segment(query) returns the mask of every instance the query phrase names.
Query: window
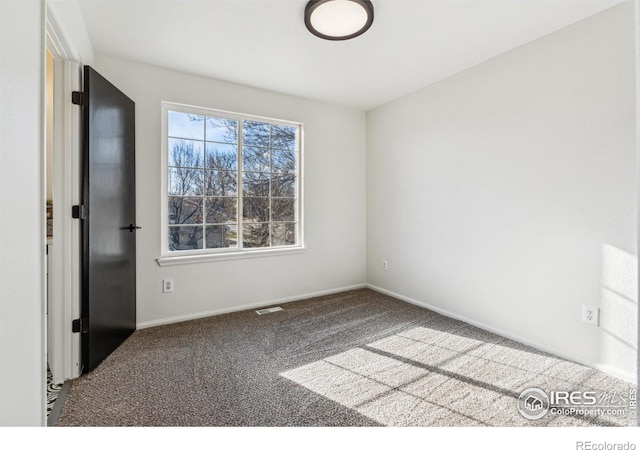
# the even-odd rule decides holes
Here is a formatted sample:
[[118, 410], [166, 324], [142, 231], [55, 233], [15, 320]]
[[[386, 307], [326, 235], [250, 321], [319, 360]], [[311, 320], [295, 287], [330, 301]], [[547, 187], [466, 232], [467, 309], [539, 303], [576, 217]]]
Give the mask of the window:
[[166, 232], [164, 256], [183, 256], [196, 254], [237, 253], [269, 249], [283, 249], [301, 246], [300, 225], [300, 124], [276, 120], [246, 116], [225, 112], [165, 103], [163, 109], [166, 190], [164, 189], [164, 228]]

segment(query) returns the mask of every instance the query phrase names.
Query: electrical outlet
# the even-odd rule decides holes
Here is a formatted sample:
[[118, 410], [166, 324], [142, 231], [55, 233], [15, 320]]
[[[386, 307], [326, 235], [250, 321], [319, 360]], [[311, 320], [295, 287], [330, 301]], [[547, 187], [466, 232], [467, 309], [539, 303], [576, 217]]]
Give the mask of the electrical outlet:
[[383, 271], [387, 271], [388, 269], [388, 264], [387, 260], [382, 260], [382, 262], [381, 267]]
[[583, 322], [596, 326], [598, 326], [599, 316], [599, 308], [593, 306], [587, 305], [583, 305], [583, 312], [582, 316]]
[[174, 284], [173, 279], [164, 279], [163, 282], [163, 293], [172, 293], [174, 289]]

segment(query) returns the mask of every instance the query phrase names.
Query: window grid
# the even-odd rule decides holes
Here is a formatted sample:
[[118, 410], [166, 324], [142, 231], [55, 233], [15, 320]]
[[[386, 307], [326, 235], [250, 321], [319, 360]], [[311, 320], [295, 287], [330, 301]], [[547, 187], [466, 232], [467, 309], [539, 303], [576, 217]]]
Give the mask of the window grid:
[[[226, 119], [220, 116], [193, 114], [203, 117], [203, 140], [166, 132], [167, 154], [172, 151], [169, 145], [170, 139], [201, 144], [197, 152], [201, 154], [203, 159], [201, 166], [176, 164], [175, 155], [173, 159], [168, 155], [167, 173], [168, 177], [167, 199], [182, 199], [181, 208], [190, 198], [194, 199], [189, 207], [195, 209], [187, 218], [187, 222], [179, 217], [167, 217], [169, 233], [176, 229], [178, 234], [184, 229], [200, 230], [200, 246], [186, 249], [172, 248], [168, 238], [169, 251], [179, 253], [194, 250], [200, 253], [209, 250], [222, 250], [285, 247], [298, 246], [300, 241], [299, 201], [299, 140], [300, 126], [275, 124], [264, 120], [257, 121], [252, 119]], [[235, 144], [236, 150], [235, 170], [221, 170], [208, 162], [209, 153], [207, 142], [226, 146]], [[196, 192], [177, 192], [172, 187], [171, 170], [192, 171], [199, 174], [201, 185], [196, 188]], [[227, 140], [218, 140], [209, 136], [207, 123], [210, 119], [235, 121], [236, 142], [233, 144]], [[259, 170], [244, 170], [245, 148], [263, 150], [268, 154], [268, 164], [258, 165]], [[264, 141], [244, 143], [243, 135], [247, 122], [269, 127], [265, 146]], [[208, 227], [224, 227], [225, 239], [235, 234], [235, 246], [208, 246]], [[251, 218], [244, 209], [245, 199], [265, 199], [266, 206], [267, 221], [260, 221], [258, 216]], [[209, 177], [217, 177], [221, 173], [225, 173], [223, 177], [235, 173], [236, 177], [235, 191], [217, 191], [213, 188]], [[223, 221], [223, 214], [213, 214], [210, 218], [210, 210], [216, 210], [210, 205], [223, 206], [227, 200], [235, 201], [235, 221]], [[280, 146], [274, 140], [274, 127], [293, 129], [293, 138], [289, 144]], [[266, 230], [266, 236], [257, 236], [266, 240], [255, 241], [250, 244], [246, 241], [245, 231], [251, 237], [251, 228]], [[266, 193], [253, 190], [246, 179], [253, 175], [258, 177], [258, 186], [264, 182], [269, 186]], [[292, 167], [281, 166], [281, 162], [276, 165], [275, 156], [286, 159], [287, 155], [294, 157]], [[288, 184], [277, 193], [273, 183], [278, 180]], [[280, 206], [279, 216], [275, 218], [276, 206]], [[194, 224], [188, 221], [195, 214]], [[174, 110], [167, 109], [167, 117]], [[285, 178], [292, 178], [288, 183]], [[229, 227], [234, 227], [229, 233]]]
[[[268, 242], [266, 247], [271, 247], [273, 244], [273, 240], [275, 225], [284, 225], [292, 223], [296, 224], [296, 215], [294, 206], [294, 215], [293, 222], [289, 221], [275, 221], [273, 217], [274, 201], [282, 199], [291, 199], [296, 200], [296, 197], [278, 197], [273, 195], [273, 183], [274, 175], [278, 174], [274, 169], [273, 159], [274, 151], [288, 151], [288, 149], [274, 147], [273, 140], [273, 124], [269, 124], [269, 143], [265, 146], [261, 146], [256, 144], [248, 145], [242, 144], [242, 156], [239, 161], [244, 159], [245, 148], [267, 150], [269, 163], [267, 171], [243, 170], [242, 173], [259, 174], [267, 175], [269, 184], [268, 195], [265, 197], [256, 196], [252, 198], [265, 198], [268, 202], [267, 211], [268, 209], [269, 219], [267, 222], [250, 222], [251, 225], [268, 226]], [[241, 129], [244, 129], [244, 120]], [[242, 198], [246, 197], [243, 192]], [[244, 219], [244, 208], [243, 210], [243, 221]], [[241, 234], [244, 236], [244, 232]]]

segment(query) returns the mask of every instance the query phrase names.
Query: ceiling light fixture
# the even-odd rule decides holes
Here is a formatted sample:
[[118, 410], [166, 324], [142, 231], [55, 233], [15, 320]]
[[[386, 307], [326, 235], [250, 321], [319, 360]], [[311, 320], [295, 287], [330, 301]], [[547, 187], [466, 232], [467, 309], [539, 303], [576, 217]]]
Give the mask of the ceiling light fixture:
[[312, 0], [307, 3], [305, 10], [305, 25], [311, 33], [323, 39], [332, 40], [346, 40], [354, 38], [366, 32], [372, 25], [374, 18], [373, 4], [369, 0]]

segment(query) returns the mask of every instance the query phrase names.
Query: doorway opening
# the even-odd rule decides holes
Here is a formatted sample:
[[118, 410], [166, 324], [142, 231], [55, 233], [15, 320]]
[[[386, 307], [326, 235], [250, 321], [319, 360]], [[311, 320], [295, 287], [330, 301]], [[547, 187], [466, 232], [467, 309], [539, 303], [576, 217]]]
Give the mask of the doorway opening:
[[43, 295], [46, 315], [43, 326], [45, 339], [44, 354], [47, 382], [43, 389], [47, 407], [46, 416], [55, 411], [54, 397], [59, 396], [61, 386], [67, 381], [80, 376], [80, 336], [72, 334], [72, 319], [79, 317], [80, 303], [80, 258], [79, 225], [71, 218], [71, 206], [78, 203], [80, 192], [80, 120], [79, 113], [71, 103], [71, 92], [80, 88], [80, 66], [65, 39], [48, 5], [45, 14], [46, 19], [45, 50], [43, 57], [45, 62], [44, 99], [44, 120], [43, 191], [46, 226], [45, 244], [42, 249], [46, 270], [46, 284]]
[[[50, 260], [53, 255], [53, 106], [54, 84], [54, 59], [48, 48], [45, 49], [46, 59], [45, 115], [46, 119], [45, 128], [45, 140], [46, 162], [45, 166], [46, 202], [46, 271], [47, 275], [46, 286], [47, 307], [46, 312], [47, 334], [56, 329], [49, 324], [49, 309], [53, 296], [49, 289], [53, 284], [53, 280], [49, 281], [49, 270], [52, 265]], [[58, 376], [55, 382], [51, 369], [52, 359], [55, 352], [50, 349], [55, 340], [47, 335], [47, 387], [46, 391], [47, 399], [47, 417], [49, 417], [62, 387]]]

